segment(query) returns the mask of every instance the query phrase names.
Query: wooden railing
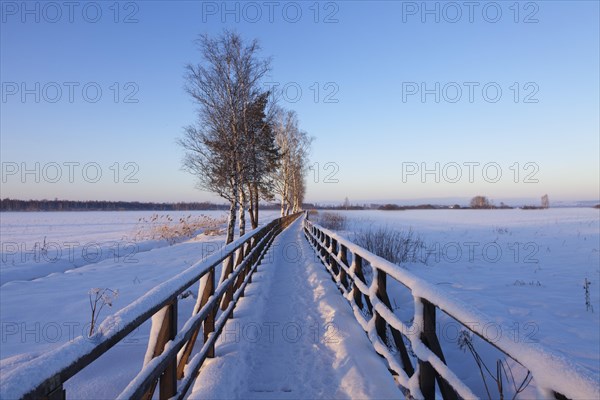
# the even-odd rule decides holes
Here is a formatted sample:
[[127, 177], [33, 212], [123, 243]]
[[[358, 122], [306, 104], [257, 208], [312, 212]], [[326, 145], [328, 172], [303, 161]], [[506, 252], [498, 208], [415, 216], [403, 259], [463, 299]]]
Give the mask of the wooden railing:
[[[544, 398], [600, 398], [600, 390], [597, 380], [580, 371], [566, 359], [537, 345], [512, 341], [504, 337], [492, 341], [488, 339], [483, 328], [494, 321], [473, 308], [443, 293], [435, 286], [415, 276], [408, 271], [373, 254], [337, 234], [309, 221], [307, 217], [304, 221], [304, 233], [341, 292], [351, 305], [356, 318], [366, 332], [375, 349], [387, 362], [388, 368], [407, 397], [433, 399], [441, 395], [444, 399], [473, 398], [478, 397], [447, 365], [436, 331], [436, 318], [438, 311], [444, 313], [521, 365], [532, 374], [540, 396]], [[411, 292], [414, 303], [412, 324], [406, 324], [393, 312], [387, 292], [389, 276]], [[365, 277], [366, 263], [369, 268], [370, 284]], [[410, 344], [410, 348], [416, 365], [411, 360], [406, 344]], [[397, 353], [393, 354], [394, 347]]]
[[[214, 345], [228, 318], [232, 316], [236, 304], [275, 237], [300, 214], [296, 214], [275, 220], [263, 227], [257, 229], [224, 247], [219, 253], [209, 256], [173, 278], [154, 288], [133, 303], [106, 319], [98, 328], [98, 333], [90, 338], [79, 337], [68, 343], [4, 374], [0, 391], [0, 398], [28, 398], [63, 399], [67, 396], [62, 384], [95, 360], [158, 312], [163, 316], [154, 347], [149, 349], [153, 356], [121, 394], [119, 398], [151, 399], [158, 385], [160, 399], [183, 398], [193, 383], [205, 359], [214, 356]], [[178, 297], [191, 286], [201, 281], [200, 301], [191, 316], [179, 331], [177, 320]], [[215, 286], [215, 268], [222, 263], [225, 270], [222, 280]], [[194, 345], [198, 342], [203, 347], [190, 359]], [[196, 340], [201, 333], [201, 340]]]

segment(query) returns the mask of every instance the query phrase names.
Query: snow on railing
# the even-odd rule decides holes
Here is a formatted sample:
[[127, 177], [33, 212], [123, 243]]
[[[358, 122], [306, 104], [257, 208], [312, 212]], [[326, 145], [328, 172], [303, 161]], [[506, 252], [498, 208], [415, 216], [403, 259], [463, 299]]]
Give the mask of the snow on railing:
[[[541, 398], [600, 398], [600, 386], [597, 380], [587, 374], [578, 366], [561, 356], [539, 345], [512, 341], [504, 336], [492, 341], [487, 338], [484, 327], [494, 324], [493, 320], [473, 307], [454, 298], [430, 283], [349, 241], [345, 238], [306, 219], [304, 221], [304, 234], [333, 278], [342, 294], [349, 301], [357, 320], [367, 334], [377, 352], [385, 359], [397, 382], [405, 393], [415, 398], [433, 399], [438, 392], [444, 399], [477, 398], [470, 388], [448, 367], [436, 333], [436, 309], [438, 309], [524, 367], [532, 374]], [[401, 321], [393, 312], [387, 292], [387, 280], [388, 276], [410, 290], [414, 301], [413, 321], [410, 326]], [[363, 262], [370, 263], [372, 275], [370, 285], [365, 278]], [[408, 353], [404, 337], [417, 359], [414, 367]], [[394, 355], [387, 343], [393, 344], [399, 355]]]
[[[276, 236], [300, 214], [295, 214], [277, 219], [248, 233], [226, 246], [220, 251], [198, 262], [176, 276], [154, 288], [132, 303], [106, 319], [91, 338], [80, 336], [72, 341], [4, 373], [0, 385], [0, 399], [32, 398], [63, 399], [67, 396], [62, 384], [94, 361], [147, 320], [152, 319], [153, 326], [145, 365], [118, 398], [136, 398], [151, 399], [158, 384], [160, 399], [183, 399], [206, 358], [214, 357], [214, 345], [239, 298], [243, 295], [245, 287]], [[193, 314], [178, 332], [177, 326], [177, 312], [178, 296], [196, 282], [200, 282], [198, 301]], [[193, 348], [202, 330], [202, 349], [190, 359]], [[215, 288], [215, 268], [222, 263], [224, 269], [219, 283]]]

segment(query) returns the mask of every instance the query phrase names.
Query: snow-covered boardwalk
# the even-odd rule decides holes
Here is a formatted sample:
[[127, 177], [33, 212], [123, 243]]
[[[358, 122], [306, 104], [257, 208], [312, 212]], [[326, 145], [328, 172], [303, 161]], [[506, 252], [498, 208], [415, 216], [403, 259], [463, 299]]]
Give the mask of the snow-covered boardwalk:
[[233, 318], [228, 321], [221, 336], [217, 342], [215, 358], [207, 360], [202, 368], [189, 399], [237, 398], [283, 399], [312, 398], [398, 398], [402, 396], [384, 362], [375, 352], [371, 343], [355, 319], [348, 303], [340, 294], [330, 276], [316, 258], [302, 231], [302, 219], [299, 218], [275, 239], [269, 254], [253, 276], [253, 280], [235, 309]]

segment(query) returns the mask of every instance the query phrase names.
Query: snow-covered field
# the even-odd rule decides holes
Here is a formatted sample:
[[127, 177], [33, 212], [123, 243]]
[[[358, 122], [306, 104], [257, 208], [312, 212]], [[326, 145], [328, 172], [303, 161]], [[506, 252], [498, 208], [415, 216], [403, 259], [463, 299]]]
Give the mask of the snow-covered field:
[[[427, 263], [412, 263], [405, 266], [413, 273], [437, 285], [443, 290], [491, 317], [495, 324], [489, 327], [487, 337], [491, 341], [502, 336], [540, 345], [553, 350], [579, 366], [598, 382], [600, 375], [600, 210], [590, 208], [568, 208], [541, 210], [432, 210], [391, 211], [342, 211], [337, 213], [347, 216], [347, 226], [339, 233], [352, 240], [356, 232], [383, 227], [406, 231], [411, 230], [423, 240], [425, 245], [420, 255]], [[460, 325], [455, 321], [443, 316], [438, 321], [438, 335], [451, 365], [469, 365], [460, 376], [473, 388], [485, 395], [480, 376], [468, 371], [478, 371], [473, 357], [458, 348], [457, 341]], [[388, 283], [396, 313], [408, 322], [412, 315], [412, 304], [407, 307], [405, 302], [412, 301], [408, 292], [397, 285]], [[490, 369], [495, 373], [495, 360], [503, 356], [488, 345], [477, 343], [482, 357], [488, 361]], [[589, 306], [586, 306], [585, 280], [589, 282]]]
[[[136, 263], [137, 254], [169, 245], [169, 241], [156, 237], [152, 238], [148, 236], [152, 229], [167, 224], [173, 226], [177, 225], [180, 218], [197, 218], [204, 216], [218, 220], [226, 218], [227, 213], [223, 211], [127, 211], [111, 212], [100, 211], [96, 212], [3, 212], [1, 216], [0, 237], [0, 285], [15, 280], [30, 280], [109, 259], [120, 263]], [[278, 213], [270, 211], [264, 211], [260, 218], [272, 219]], [[151, 222], [153, 216], [157, 216], [161, 218]], [[186, 238], [177, 238], [173, 241], [179, 242]], [[166, 222], [168, 216], [172, 221]]]
[[[427, 264], [410, 264], [405, 267], [488, 315], [497, 323], [489, 332], [490, 339], [499, 334], [526, 340], [549, 348], [581, 366], [585, 373], [600, 379], [600, 211], [592, 209], [574, 208], [541, 210], [481, 210], [345, 211], [349, 223], [341, 234], [352, 239], [354, 232], [377, 226], [406, 230], [410, 228], [423, 239], [426, 245]], [[140, 218], [148, 218], [153, 212], [115, 212], [57, 213], [1, 213], [2, 262], [0, 272], [0, 376], [16, 365], [88, 332], [90, 319], [89, 289], [97, 287], [118, 290], [119, 294], [112, 307], [103, 309], [99, 321], [129, 304], [155, 286], [174, 276], [222, 245], [224, 237], [199, 234], [171, 245], [166, 240], [144, 240], [135, 242], [138, 247], [131, 253], [114, 252], [114, 243], [128, 243], [133, 240]], [[141, 368], [150, 330], [149, 321], [66, 384], [67, 393], [73, 398], [114, 398]], [[460, 350], [457, 345], [458, 325], [440, 316], [439, 336], [449, 364], [459, 370], [459, 377], [485, 398], [485, 391], [471, 355]], [[60, 243], [64, 252], [55, 260], [22, 253], [15, 243], [31, 253], [37, 242], [42, 242], [45, 236], [46, 242]], [[412, 316], [412, 306], [405, 303], [410, 296], [394, 288], [392, 301], [398, 315], [406, 321]], [[183, 321], [191, 314], [195, 299], [191, 296], [179, 301], [179, 320]], [[91, 248], [83, 250], [87, 243], [96, 243], [106, 256], [93, 260]], [[498, 353], [482, 347], [480, 351], [486, 360], [494, 360]], [[269, 211], [261, 213], [261, 223], [276, 217], [278, 213]], [[586, 307], [585, 280], [590, 281], [589, 298], [592, 308]], [[218, 217], [222, 212], [191, 212]], [[77, 242], [70, 251], [64, 250], [70, 242]], [[177, 218], [191, 213], [168, 213]], [[530, 390], [525, 397], [536, 396]]]

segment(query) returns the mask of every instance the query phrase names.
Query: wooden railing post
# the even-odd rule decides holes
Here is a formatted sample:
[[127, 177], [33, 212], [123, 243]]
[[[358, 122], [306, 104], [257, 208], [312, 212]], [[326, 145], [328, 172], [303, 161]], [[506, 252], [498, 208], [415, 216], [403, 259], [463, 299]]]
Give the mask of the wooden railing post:
[[[342, 245], [344, 244], [339, 244], [339, 248], [338, 257], [342, 263], [346, 266], [348, 265], [347, 255], [347, 251], [346, 246]], [[346, 290], [349, 290], [349, 286], [348, 281], [346, 269], [342, 266], [340, 264], [340, 281], [343, 286]]]
[[[361, 256], [353, 252], [353, 261], [351, 269], [354, 274], [363, 284], [365, 283], [364, 276], [362, 269], [362, 261], [363, 261]], [[358, 288], [356, 282], [353, 282], [352, 287], [352, 293], [354, 301], [357, 304], [358, 308], [362, 310], [363, 306], [362, 298], [362, 294]]]
[[[244, 269], [241, 273], [242, 278], [241, 282], [245, 282], [244, 281], [250, 272], [251, 269], [253, 264], [252, 260], [248, 260]], [[243, 254], [243, 258], [246, 259], [247, 258], [254, 247], [252, 244], [252, 239], [248, 241], [247, 241], [243, 247], [244, 251]], [[262, 238], [262, 235], [260, 235], [260, 238]], [[244, 295], [242, 292], [242, 296]]]
[[[390, 325], [391, 338], [388, 334], [387, 329], [387, 322], [374, 310], [372, 310], [375, 316], [375, 325], [378, 334], [386, 344], [392, 342], [400, 354], [400, 358], [402, 362], [404, 371], [406, 372], [409, 377], [415, 372], [402, 337], [401, 333]], [[373, 268], [375, 276], [373, 278], [377, 283], [377, 297], [388, 309], [392, 310], [387, 291], [387, 276], [383, 271]]]
[[[215, 321], [218, 308], [215, 304], [215, 306], [208, 314], [206, 318], [203, 323], [203, 337], [204, 343], [206, 343], [209, 335], [214, 332], [215, 328]], [[209, 273], [207, 284], [204, 291], [202, 301], [205, 304], [208, 300], [210, 296], [214, 295], [215, 291], [215, 273], [213, 268]], [[207, 358], [213, 358], [215, 353], [214, 342], [207, 352]]]
[[[252, 269], [257, 260], [255, 256], [250, 256], [250, 254], [254, 249], [256, 246], [257, 242], [249, 242], [248, 251], [246, 255], [246, 257], [250, 257], [247, 264], [244, 274], [245, 276], [249, 275], [248, 279], [248, 283], [251, 283], [252, 279], [251, 269]], [[259, 239], [260, 239], [264, 236], [260, 234]], [[244, 294], [243, 292], [242, 297]]]
[[[245, 279], [248, 265], [247, 264], [241, 272], [238, 275], [233, 286], [233, 292], [237, 291], [241, 286]], [[235, 271], [243, 261], [246, 256], [246, 252], [245, 248], [247, 241], [238, 249], [237, 256], [234, 268]], [[233, 310], [230, 314], [230, 318], [233, 318]]]
[[[162, 400], [167, 400], [174, 396], [177, 392], [177, 359], [175, 358], [170, 360], [165, 370], [160, 378], [159, 398]], [[177, 320], [178, 306], [177, 299], [176, 297], [168, 307], [165, 315], [163, 324], [167, 327], [168, 333], [168, 340], [174, 340], [177, 334]]]
[[[380, 300], [385, 297], [387, 297], [387, 276], [384, 272], [377, 269], [373, 267], [373, 278], [374, 282], [377, 286], [376, 295]], [[387, 335], [386, 322], [379, 314], [374, 308], [373, 311], [375, 319], [375, 324], [376, 330], [379, 336], [387, 346]]]
[[[177, 298], [175, 298], [161, 310], [165, 310], [162, 324], [159, 330], [155, 345], [152, 351], [152, 358], [156, 357], [162, 353], [167, 342], [174, 339], [177, 333]], [[160, 392], [160, 399], [167, 399], [171, 397], [176, 393], [177, 373], [177, 360], [175, 359], [167, 365], [167, 367], [159, 379], [160, 385], [159, 394]], [[155, 380], [151, 387], [147, 390], [142, 399], [149, 400], [153, 397], [156, 387], [157, 382]]]
[[[258, 244], [266, 237], [272, 234], [274, 228], [270, 228], [257, 235], [256, 239], [252, 246], [248, 249], [247, 256], [258, 246], [260, 246], [256, 251], [255, 255], [251, 256], [247, 263], [244, 274], [243, 273], [244, 277], [248, 276], [248, 284], [252, 282], [252, 276], [251, 272], [254, 265], [258, 263], [259, 264], [261, 263], [259, 258], [263, 248], [267, 245], [266, 241], [262, 246]], [[242, 296], [245, 294], [242, 292]]]
[[336, 276], [336, 280], [337, 278], [339, 280], [340, 267], [332, 255], [337, 253], [338, 245], [338, 241], [332, 238], [330, 240], [330, 251], [328, 255], [330, 267], [331, 267], [333, 272]]
[[[435, 371], [429, 362], [423, 361], [419, 359], [418, 363], [419, 365], [419, 385], [421, 392], [426, 399], [435, 398]], [[428, 340], [429, 332], [433, 331], [435, 335], [436, 311], [435, 306], [429, 302], [423, 299], [414, 299], [421, 302], [423, 314], [422, 317], [423, 325], [420, 336], [420, 340], [426, 345], [428, 345]]]
[[[203, 293], [197, 294], [201, 297], [200, 302], [194, 310], [194, 314], [200, 311], [208, 301], [209, 297], [214, 294], [215, 288], [215, 277], [214, 266], [205, 276], [206, 282]], [[177, 375], [178, 379], [182, 379], [184, 376], [184, 371], [198, 336], [200, 327], [194, 331], [190, 339], [186, 344], [177, 368]], [[212, 316], [212, 327], [211, 332], [214, 331], [214, 316], [212, 311], [204, 322], [204, 341], [206, 341], [207, 333], [211, 326], [211, 321], [207, 322]], [[212, 351], [214, 354], [214, 347]]]
[[[436, 333], [436, 309], [435, 305], [425, 299], [414, 299], [421, 302], [423, 311], [423, 328], [421, 332], [421, 340], [445, 365], [446, 361]], [[444, 380], [436, 372], [430, 363], [419, 360], [419, 367], [420, 371], [419, 382], [421, 390], [425, 398], [429, 398], [426, 392], [434, 394], [435, 390], [435, 381], [437, 380], [440, 391], [444, 399], [457, 399], [458, 397], [454, 389]]]
[[[222, 268], [224, 268], [224, 273], [222, 274], [222, 278], [219, 283], [220, 284], [226, 279], [230, 276], [233, 271], [234, 265], [234, 261], [235, 253], [229, 256], [224, 262]], [[221, 302], [221, 310], [225, 310], [228, 307], [229, 303], [233, 297], [233, 286], [229, 286], [224, 295]]]

